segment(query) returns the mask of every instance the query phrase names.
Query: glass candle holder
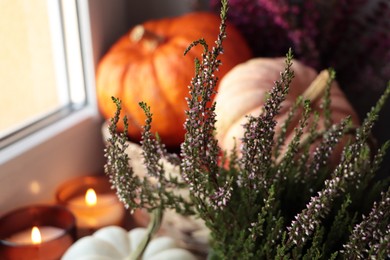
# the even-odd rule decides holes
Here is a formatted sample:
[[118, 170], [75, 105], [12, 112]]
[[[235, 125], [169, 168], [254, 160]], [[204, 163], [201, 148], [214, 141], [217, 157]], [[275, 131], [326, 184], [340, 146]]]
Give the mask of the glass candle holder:
[[0, 259], [9, 260], [31, 260], [40, 259], [49, 260], [60, 259], [65, 252], [73, 243], [76, 239], [76, 233], [75, 218], [71, 212], [64, 207], [57, 205], [35, 205], [24, 207], [10, 212], [0, 218]]
[[63, 184], [57, 189], [56, 196], [57, 203], [65, 206], [76, 216], [76, 224], [78, 232], [78, 237], [82, 237], [91, 234], [101, 227], [112, 225], [124, 226], [124, 221], [125, 211], [124, 207], [117, 197], [115, 191], [111, 189], [111, 184], [106, 176], [85, 176], [73, 179]]

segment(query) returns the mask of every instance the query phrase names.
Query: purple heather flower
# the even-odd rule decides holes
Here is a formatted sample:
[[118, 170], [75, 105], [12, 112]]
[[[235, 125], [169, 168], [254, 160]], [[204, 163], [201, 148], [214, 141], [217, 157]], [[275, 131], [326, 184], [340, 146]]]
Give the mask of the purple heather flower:
[[217, 191], [213, 192], [215, 193], [210, 196], [210, 201], [214, 209], [223, 209], [227, 204], [230, 199], [232, 194], [232, 190], [233, 190], [230, 183], [228, 182], [227, 181], [223, 187], [219, 187]]
[[311, 198], [310, 202], [306, 206], [306, 207], [302, 212], [295, 216], [295, 220], [293, 220], [288, 228], [289, 242], [295, 244], [299, 245], [303, 245], [313, 233], [318, 226], [319, 226], [321, 222], [321, 218], [329, 212], [331, 204], [334, 199], [339, 193], [342, 182], [340, 177], [336, 177], [325, 181], [325, 188], [317, 193], [317, 196]]
[[373, 207], [369, 215], [364, 217], [361, 223], [357, 224], [354, 228], [347, 244], [343, 245], [344, 248], [343, 253], [346, 258], [351, 259], [367, 259], [369, 255], [373, 259], [377, 257], [380, 253], [383, 253], [385, 257], [390, 258], [390, 224], [384, 224], [389, 222], [390, 216], [390, 187], [386, 193], [382, 193], [382, 198], [380, 202], [375, 202]]
[[255, 188], [259, 185], [266, 190], [268, 189], [269, 182], [267, 174], [272, 161], [272, 151], [274, 144], [274, 138], [276, 121], [274, 117], [278, 114], [289, 88], [289, 86], [294, 75], [293, 71], [291, 70], [292, 62], [292, 55], [290, 51], [287, 55], [287, 59], [285, 71], [281, 73], [281, 77], [279, 81], [275, 82], [275, 85], [270, 92], [268, 97], [264, 105], [264, 112], [257, 117], [249, 116], [247, 122], [244, 126], [245, 131], [242, 140], [241, 152], [242, 156], [240, 160], [241, 166], [244, 171], [244, 178], [247, 177], [246, 183], [242, 183], [242, 185], [249, 185], [249, 187]]
[[[186, 130], [185, 140], [181, 147], [181, 154], [182, 160], [181, 167], [182, 177], [187, 183], [191, 192], [194, 196], [209, 202], [213, 206], [221, 207], [225, 205], [230, 197], [230, 188], [219, 182], [219, 171], [218, 160], [220, 151], [218, 146], [217, 141], [214, 137], [215, 127], [215, 104], [211, 104], [212, 97], [215, 93], [215, 88], [218, 80], [213, 73], [221, 65], [221, 61], [216, 57], [223, 53], [222, 42], [226, 36], [225, 31], [225, 21], [223, 17], [220, 29], [220, 33], [216, 41], [216, 45], [210, 49], [206, 43], [202, 40], [194, 42], [187, 50], [198, 44], [202, 44], [206, 51], [202, 56], [202, 60], [197, 62], [197, 72], [189, 87], [190, 96], [187, 100], [188, 108], [186, 112], [187, 116], [184, 126]], [[211, 188], [204, 184], [212, 180]]]

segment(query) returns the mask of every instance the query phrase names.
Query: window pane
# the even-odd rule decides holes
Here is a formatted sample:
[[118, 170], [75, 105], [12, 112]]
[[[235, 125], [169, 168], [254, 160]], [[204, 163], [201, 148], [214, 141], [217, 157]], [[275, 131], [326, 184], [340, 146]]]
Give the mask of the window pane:
[[52, 46], [51, 33], [48, 11], [48, 0], [0, 0], [0, 8], [1, 12], [0, 21], [0, 92], [0, 137], [17, 127], [23, 126], [31, 121], [56, 110], [64, 104], [64, 100], [60, 98], [56, 80], [56, 73], [54, 63], [54, 55]]

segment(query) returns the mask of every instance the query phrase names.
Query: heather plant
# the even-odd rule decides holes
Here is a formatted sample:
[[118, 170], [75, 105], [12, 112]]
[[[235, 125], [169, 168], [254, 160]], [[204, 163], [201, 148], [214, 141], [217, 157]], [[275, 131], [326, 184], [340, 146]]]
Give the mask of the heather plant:
[[[291, 46], [299, 59], [312, 66], [321, 69], [332, 61], [336, 64], [344, 67], [348, 61], [357, 61], [362, 57], [361, 65], [374, 63], [374, 68], [378, 68], [379, 63], [383, 65], [383, 61], [388, 60], [390, 42], [389, 25], [387, 17], [390, 12], [390, 3], [384, 0], [260, 0], [231, 0], [229, 5], [233, 8], [229, 13], [229, 20], [240, 29], [253, 49], [256, 56], [274, 56], [283, 55]], [[212, 10], [219, 11], [220, 0], [210, 0], [210, 6]], [[388, 67], [380, 72], [382, 73], [389, 72]], [[353, 46], [352, 41], [361, 43]], [[365, 55], [370, 51], [370, 56]], [[374, 61], [375, 57], [379, 59]]]
[[[291, 49], [286, 56], [285, 67], [268, 96], [261, 114], [257, 117], [249, 116], [244, 127], [245, 131], [239, 153], [221, 151], [215, 138], [215, 104], [212, 100], [218, 80], [214, 75], [221, 63], [218, 57], [223, 54], [223, 41], [226, 36], [227, 0], [222, 0], [220, 33], [212, 48], [202, 39], [195, 41], [186, 51], [196, 46], [204, 49], [201, 59], [195, 61], [195, 74], [189, 86], [187, 117], [184, 126], [186, 133], [179, 155], [168, 153], [158, 136], [151, 133], [152, 109], [142, 101], [139, 106], [145, 111], [146, 119], [142, 137], [142, 145], [144, 162], [148, 175], [142, 178], [135, 175], [128, 162], [126, 129], [122, 134], [116, 132], [121, 106], [120, 100], [113, 98], [118, 110], [111, 121], [109, 129], [111, 134], [105, 152], [107, 160], [105, 170], [124, 205], [131, 210], [142, 208], [149, 210], [154, 216], [154, 232], [166, 209], [174, 209], [180, 214], [197, 216], [203, 220], [210, 231], [210, 257], [217, 259], [381, 259], [390, 258], [390, 190], [388, 180], [376, 180], [375, 172], [379, 168], [390, 142], [375, 150], [370, 146], [369, 139], [373, 125], [390, 92], [390, 81], [384, 93], [358, 129], [352, 129], [348, 118], [333, 124], [330, 120], [330, 96], [325, 94], [322, 114], [312, 113], [310, 100], [297, 99], [281, 129], [287, 130], [291, 117], [300, 116], [299, 124], [295, 129], [295, 136], [288, 145], [287, 151], [282, 154], [281, 148], [285, 142], [284, 130], [276, 136], [275, 129], [277, 115], [288, 92], [290, 83], [295, 74], [291, 67], [293, 57]], [[350, 136], [337, 166], [333, 167], [327, 161], [340, 139]], [[180, 168], [180, 177], [166, 171], [162, 157]], [[320, 132], [316, 130], [319, 116], [326, 117], [327, 130]], [[189, 196], [183, 195], [179, 190], [187, 191]], [[304, 112], [298, 114], [298, 107]], [[329, 79], [327, 89], [331, 85]], [[126, 117], [123, 124], [127, 125]]]

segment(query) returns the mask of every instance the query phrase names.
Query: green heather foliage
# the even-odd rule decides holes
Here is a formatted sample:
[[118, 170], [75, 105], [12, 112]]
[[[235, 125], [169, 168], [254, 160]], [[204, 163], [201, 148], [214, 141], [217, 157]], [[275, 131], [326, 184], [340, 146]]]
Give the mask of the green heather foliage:
[[[149, 176], [141, 179], [134, 174], [128, 163], [130, 159], [126, 153], [126, 130], [122, 133], [116, 132], [121, 106], [120, 100], [113, 98], [117, 106], [117, 112], [111, 121], [110, 128], [111, 135], [105, 151], [107, 159], [105, 169], [121, 201], [130, 209], [145, 208], [151, 211], [171, 208], [184, 215], [196, 215], [203, 219], [211, 232], [210, 245], [212, 249], [209, 256], [213, 259], [384, 259], [390, 257], [390, 197], [389, 180], [378, 180], [375, 175], [390, 142], [375, 150], [370, 143], [371, 130], [381, 108], [390, 94], [390, 81], [385, 92], [358, 129], [351, 129], [349, 118], [334, 124], [330, 120], [330, 99], [328, 90], [324, 96], [322, 114], [312, 113], [310, 101], [298, 98], [282, 128], [287, 129], [289, 122], [301, 106], [300, 122], [295, 131], [295, 136], [283, 155], [280, 150], [285, 141], [285, 132], [281, 131], [280, 136], [275, 136], [275, 119], [288, 92], [290, 83], [294, 76], [291, 66], [293, 57], [290, 50], [286, 56], [285, 68], [266, 100], [262, 114], [257, 117], [248, 116], [240, 154], [233, 153], [229, 156], [219, 149], [218, 143], [214, 136], [215, 130], [215, 104], [210, 101], [218, 80], [213, 74], [221, 64], [218, 56], [223, 53], [222, 41], [225, 37], [227, 0], [222, 0], [220, 33], [214, 47], [210, 48], [204, 40], [195, 41], [188, 49], [198, 45], [205, 49], [200, 60], [195, 60], [195, 75], [189, 87], [187, 118], [185, 123], [186, 135], [179, 155], [168, 153], [159, 139], [151, 133], [152, 114], [146, 103], [139, 103], [147, 118], [143, 131], [142, 143], [144, 162]], [[338, 165], [333, 167], [327, 162], [334, 148], [343, 136], [350, 139], [345, 146]], [[160, 158], [165, 158], [175, 165], [180, 166], [181, 177], [166, 174]], [[316, 129], [319, 116], [326, 117], [327, 130], [319, 133]], [[175, 191], [182, 189], [189, 191], [189, 197], [184, 197]], [[149, 177], [154, 177], [159, 185], [154, 185]]]

